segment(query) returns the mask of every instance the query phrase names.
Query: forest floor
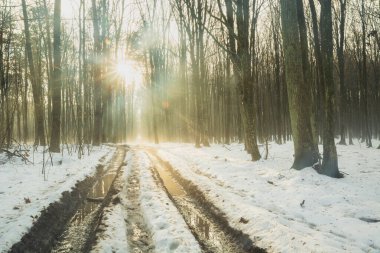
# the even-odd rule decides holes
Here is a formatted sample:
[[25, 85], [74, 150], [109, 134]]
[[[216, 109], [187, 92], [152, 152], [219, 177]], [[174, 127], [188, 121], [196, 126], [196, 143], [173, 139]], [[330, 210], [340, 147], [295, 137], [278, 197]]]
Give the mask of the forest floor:
[[[352, 146], [338, 146], [339, 168], [346, 176], [342, 179], [334, 179], [319, 175], [311, 167], [300, 171], [291, 170], [293, 145], [289, 143], [282, 145], [270, 143], [268, 159], [252, 163], [242, 144], [218, 145], [197, 149], [191, 144], [164, 143], [159, 145], [145, 144], [136, 144], [126, 148], [118, 147], [117, 151], [110, 147], [94, 150], [91, 155], [80, 160], [66, 157], [53, 160], [60, 165], [51, 166], [46, 182], [41, 174], [41, 166], [26, 166], [10, 161], [0, 167], [0, 252], [5, 252], [28, 231], [33, 231], [33, 224], [38, 223], [41, 210], [50, 203], [58, 200], [62, 193], [75, 186], [77, 180], [85, 180], [96, 173], [96, 165], [100, 163], [104, 168], [101, 185], [107, 184], [104, 179], [113, 170], [108, 188], [112, 189], [100, 199], [101, 208], [89, 208], [93, 214], [91, 224], [93, 232], [85, 251], [100, 252], [260, 252], [264, 249], [269, 252], [380, 252], [380, 159], [379, 150], [366, 148], [358, 143]], [[54, 252], [80, 252], [69, 248], [54, 250]], [[69, 223], [76, 225], [78, 217], [78, 211]], [[97, 202], [97, 195], [85, 195], [94, 197]]]
[[157, 154], [184, 177], [197, 185], [211, 202], [224, 212], [231, 226], [249, 235], [255, 244], [272, 252], [380, 252], [380, 155], [378, 149], [369, 149], [357, 142], [355, 146], [337, 146], [340, 170], [345, 173], [344, 179], [334, 179], [317, 174], [311, 167], [300, 171], [291, 170], [293, 146], [291, 142], [283, 145], [270, 144], [268, 159], [252, 162], [244, 150], [244, 146], [239, 144], [227, 145], [214, 145], [210, 148], [195, 149], [192, 145], [180, 144], [160, 144]]

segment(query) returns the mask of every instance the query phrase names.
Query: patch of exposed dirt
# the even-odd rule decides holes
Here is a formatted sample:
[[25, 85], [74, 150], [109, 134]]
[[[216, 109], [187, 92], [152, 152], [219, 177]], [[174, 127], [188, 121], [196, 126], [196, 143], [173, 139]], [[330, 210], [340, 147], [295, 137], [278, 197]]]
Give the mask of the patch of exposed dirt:
[[79, 207], [85, 200], [84, 196], [87, 196], [88, 191], [96, 180], [96, 178], [101, 176], [103, 172], [103, 166], [99, 165], [95, 176], [89, 177], [82, 181], [77, 183], [71, 192], [67, 191], [63, 192], [61, 199], [57, 202], [51, 203], [48, 207], [41, 211], [40, 216], [28, 233], [23, 236], [20, 242], [13, 245], [10, 252], [14, 253], [31, 252], [49, 252], [57, 239], [62, 234], [65, 225], [71, 218]]

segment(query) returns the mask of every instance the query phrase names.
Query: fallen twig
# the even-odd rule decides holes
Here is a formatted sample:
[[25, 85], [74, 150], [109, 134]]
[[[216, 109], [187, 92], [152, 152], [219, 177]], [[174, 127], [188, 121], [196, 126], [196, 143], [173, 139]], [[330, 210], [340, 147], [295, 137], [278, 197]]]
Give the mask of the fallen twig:
[[227, 149], [226, 145], [223, 145], [223, 147], [230, 151], [232, 150], [228, 148]]
[[19, 157], [20, 158], [27, 164], [28, 161], [31, 165], [32, 164], [34, 163], [32, 162], [28, 159], [26, 155], [28, 153], [23, 154], [22, 152], [23, 150], [19, 151], [21, 150], [16, 150], [12, 152], [6, 149], [2, 148], [0, 149], [3, 153], [4, 151], [8, 156], [9, 158], [13, 156]]

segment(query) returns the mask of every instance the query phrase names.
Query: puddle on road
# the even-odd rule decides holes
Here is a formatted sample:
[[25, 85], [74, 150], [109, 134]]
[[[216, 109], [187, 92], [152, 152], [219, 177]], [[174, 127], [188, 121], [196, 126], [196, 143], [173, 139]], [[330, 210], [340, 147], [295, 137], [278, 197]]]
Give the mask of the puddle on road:
[[164, 186], [169, 194], [170, 194], [174, 203], [180, 212], [202, 246], [205, 252], [221, 252], [226, 253], [231, 252], [251, 252], [251, 250], [245, 250], [246, 247], [250, 249], [251, 243], [248, 239], [243, 245], [238, 245], [234, 239], [229, 235], [226, 232], [218, 223], [216, 218], [208, 214], [205, 210], [206, 207], [201, 206], [196, 199], [185, 191], [185, 190], [174, 177], [171, 172], [161, 160], [157, 159], [155, 155], [151, 154], [150, 157], [155, 169], [162, 181]]
[[[107, 194], [111, 186], [114, 179], [115, 179], [116, 173], [107, 173], [107, 174], [103, 176], [99, 179], [96, 182], [93, 186], [87, 197], [87, 198], [94, 199], [99, 199], [104, 198]], [[89, 201], [86, 199], [83, 205], [78, 209], [71, 222], [72, 223], [79, 225], [84, 221], [87, 215], [91, 213], [97, 209], [101, 202], [101, 201], [97, 202], [91, 201]]]
[[187, 194], [180, 184], [176, 181], [168, 169], [160, 164], [160, 163], [155, 157], [151, 157], [151, 158], [154, 162], [155, 168], [159, 175], [162, 180], [165, 187], [171, 196], [176, 197], [183, 197], [187, 195]]
[[[95, 182], [85, 199], [68, 224], [63, 234], [62, 234], [52, 252], [81, 252], [91, 232], [91, 225], [94, 221], [96, 215], [101, 207], [102, 199], [106, 197], [111, 186], [124, 159], [124, 151], [119, 151], [112, 160], [111, 164], [105, 169], [107, 172]], [[89, 201], [88, 199], [98, 200], [100, 201]]]

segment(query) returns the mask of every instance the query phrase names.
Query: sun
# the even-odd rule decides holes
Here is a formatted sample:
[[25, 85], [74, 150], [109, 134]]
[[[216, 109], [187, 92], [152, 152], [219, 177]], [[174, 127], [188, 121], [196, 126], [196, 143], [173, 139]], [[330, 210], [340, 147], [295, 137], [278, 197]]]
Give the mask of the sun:
[[123, 61], [116, 64], [116, 71], [119, 76], [124, 80], [126, 86], [127, 85], [133, 85], [138, 86], [136, 87], [142, 86], [143, 78], [143, 74], [137, 62], [131, 61]]
[[132, 67], [128, 64], [124, 63], [118, 63], [116, 67], [117, 73], [123, 77], [123, 78], [127, 78], [132, 76], [133, 72], [133, 71]]

